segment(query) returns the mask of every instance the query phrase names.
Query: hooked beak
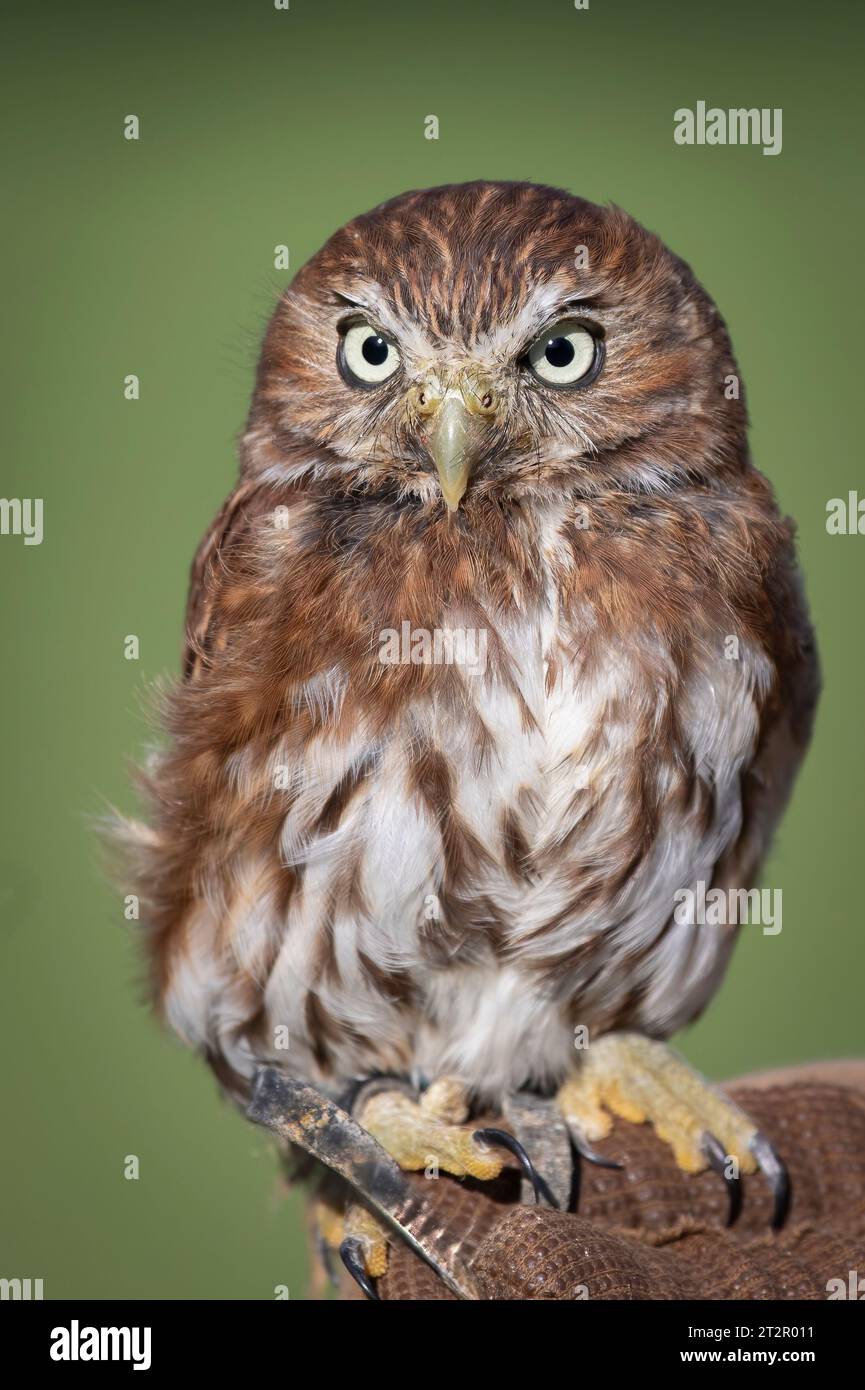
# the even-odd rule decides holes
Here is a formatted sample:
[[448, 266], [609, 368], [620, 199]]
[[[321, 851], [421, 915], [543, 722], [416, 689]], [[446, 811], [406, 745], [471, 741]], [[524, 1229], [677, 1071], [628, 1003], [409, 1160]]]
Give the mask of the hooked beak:
[[418, 390], [416, 408], [421, 418], [429, 422], [423, 433], [424, 441], [438, 473], [442, 494], [449, 511], [455, 512], [467, 488], [472, 467], [483, 448], [486, 434], [485, 424], [496, 416], [497, 398], [487, 383], [462, 376], [444, 390], [436, 383], [426, 383]]

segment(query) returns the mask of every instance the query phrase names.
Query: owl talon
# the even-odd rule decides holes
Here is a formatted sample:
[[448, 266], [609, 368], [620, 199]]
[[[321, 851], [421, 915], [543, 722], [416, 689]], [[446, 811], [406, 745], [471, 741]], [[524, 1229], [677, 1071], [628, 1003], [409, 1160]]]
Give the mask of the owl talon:
[[372, 1301], [380, 1301], [380, 1297], [373, 1282], [367, 1272], [365, 1262], [362, 1242], [356, 1237], [346, 1237], [339, 1246], [339, 1254], [345, 1268], [362, 1290], [368, 1299]]
[[750, 1147], [753, 1154], [773, 1193], [774, 1202], [771, 1226], [772, 1230], [779, 1230], [785, 1222], [789, 1208], [791, 1196], [791, 1188], [789, 1176], [786, 1168], [773, 1145], [765, 1136], [758, 1132], [754, 1135]]
[[485, 1128], [474, 1131], [473, 1140], [483, 1143], [497, 1145], [506, 1149], [516, 1157], [525, 1175], [531, 1181], [536, 1205], [542, 1195], [556, 1208], [558, 1204], [534, 1166], [525, 1148], [515, 1136], [506, 1131], [495, 1128]]
[[706, 1133], [703, 1138], [703, 1150], [711, 1169], [723, 1179], [727, 1187], [729, 1206], [726, 1225], [732, 1226], [740, 1213], [742, 1201], [742, 1186], [740, 1178], [729, 1171], [729, 1157], [719, 1139], [712, 1134]]
[[651, 1123], [658, 1137], [671, 1147], [678, 1167], [687, 1174], [697, 1174], [709, 1167], [724, 1178], [729, 1198], [728, 1225], [736, 1221], [742, 1202], [741, 1174], [763, 1173], [774, 1192], [773, 1230], [783, 1224], [789, 1206], [790, 1192], [786, 1171], [772, 1145], [758, 1131], [741, 1109], [661, 1042], [636, 1033], [609, 1033], [594, 1041], [585, 1053], [578, 1071], [561, 1087], [556, 1101], [580, 1152], [582, 1139], [594, 1142], [609, 1135], [614, 1115], [634, 1124]]
[[591, 1146], [584, 1136], [580, 1133], [576, 1126], [570, 1125], [568, 1129], [573, 1147], [581, 1158], [596, 1166], [614, 1170], [623, 1170], [625, 1166], [622, 1162], [605, 1156]]

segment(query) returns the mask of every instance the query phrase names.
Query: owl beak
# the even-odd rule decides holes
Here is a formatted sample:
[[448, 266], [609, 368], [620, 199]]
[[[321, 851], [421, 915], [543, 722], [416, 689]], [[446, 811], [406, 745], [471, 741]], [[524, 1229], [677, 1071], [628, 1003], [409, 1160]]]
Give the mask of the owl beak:
[[450, 512], [456, 511], [468, 485], [471, 470], [483, 448], [485, 432], [484, 425], [495, 413], [495, 398], [492, 390], [476, 380], [461, 380], [441, 393], [428, 384], [420, 390], [417, 411], [428, 424], [423, 432], [424, 441], [438, 473], [442, 495]]
[[442, 494], [449, 510], [455, 512], [466, 490], [476, 450], [473, 445], [474, 420], [459, 396], [450, 394], [442, 400], [435, 413], [427, 441], [427, 445], [439, 477]]

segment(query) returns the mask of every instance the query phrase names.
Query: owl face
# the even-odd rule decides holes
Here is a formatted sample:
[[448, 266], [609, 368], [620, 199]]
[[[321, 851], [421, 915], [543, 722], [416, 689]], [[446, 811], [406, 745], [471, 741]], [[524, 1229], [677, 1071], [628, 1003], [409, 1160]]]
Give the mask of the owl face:
[[465, 516], [474, 499], [567, 493], [590, 496], [609, 488], [658, 492], [743, 464], [745, 419], [740, 392], [731, 396], [724, 385], [737, 376], [725, 328], [713, 304], [684, 264], [620, 209], [601, 208], [557, 190], [522, 184], [477, 183], [409, 193], [349, 223], [304, 267], [278, 306], [266, 337], [247, 441], [247, 466], [280, 481], [310, 475], [339, 490], [435, 505]]

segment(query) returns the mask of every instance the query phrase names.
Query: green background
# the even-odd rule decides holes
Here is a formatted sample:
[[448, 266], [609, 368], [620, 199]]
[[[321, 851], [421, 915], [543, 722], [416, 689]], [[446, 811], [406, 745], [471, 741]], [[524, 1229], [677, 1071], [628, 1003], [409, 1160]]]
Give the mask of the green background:
[[[683, 1045], [692, 1060], [717, 1078], [770, 1064], [861, 1053], [864, 944], [860, 913], [865, 538], [826, 535], [826, 501], [862, 484], [861, 241], [861, 5], [594, 0], [584, 13], [567, 0], [409, 5], [292, 0], [288, 13], [267, 3], [150, 3], [7, 5], [0, 88], [6, 109], [4, 145], [2, 496], [43, 496], [46, 534], [40, 548], [1, 536], [4, 815], [0, 841], [3, 1171], [0, 1180], [0, 1276], [43, 1277], [46, 1297], [271, 1298], [278, 1283], [303, 1297], [305, 1260], [298, 1199], [283, 1200], [269, 1141], [220, 1100], [205, 1066], [157, 1028], [141, 1002], [140, 962], [118, 895], [104, 884], [91, 821], [109, 801], [131, 810], [126, 769], [150, 737], [144, 713], [153, 681], [177, 669], [187, 570], [196, 542], [232, 482], [260, 332], [286, 275], [273, 270], [273, 247], [288, 244], [293, 272], [345, 219], [406, 188], [474, 178], [529, 178], [623, 205], [692, 264], [727, 318], [749, 393], [754, 456], [799, 524], [801, 554], [824, 663], [825, 687], [815, 741], [763, 881], [784, 891], [781, 936], [746, 929], [722, 993]], [[783, 154], [773, 159], [750, 147], [680, 148], [672, 140], [674, 108], [696, 105], [783, 107]], [[140, 375], [141, 400], [123, 400], [123, 377]], [[123, 117], [140, 116], [140, 142], [123, 139]], [[140, 636], [141, 661], [124, 660], [123, 638]], [[440, 117], [440, 140], [424, 139], [425, 115]], [[140, 1181], [123, 1178], [127, 1154], [140, 1158]]]

